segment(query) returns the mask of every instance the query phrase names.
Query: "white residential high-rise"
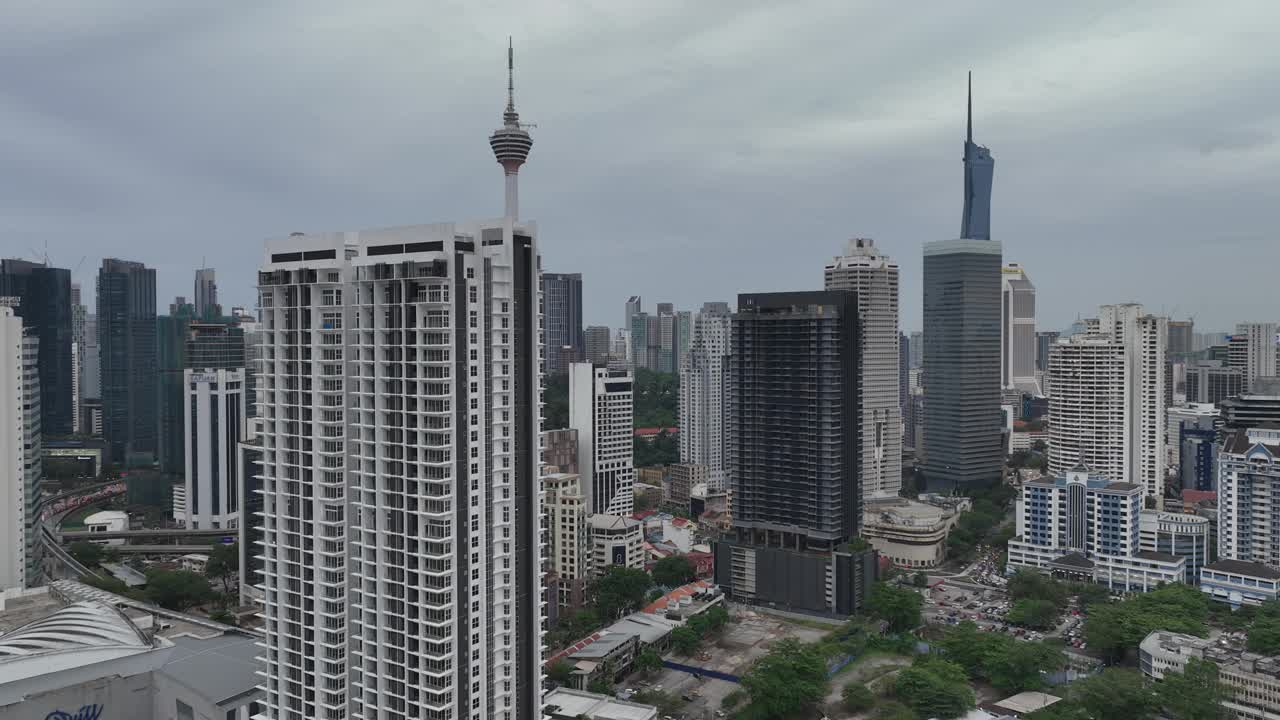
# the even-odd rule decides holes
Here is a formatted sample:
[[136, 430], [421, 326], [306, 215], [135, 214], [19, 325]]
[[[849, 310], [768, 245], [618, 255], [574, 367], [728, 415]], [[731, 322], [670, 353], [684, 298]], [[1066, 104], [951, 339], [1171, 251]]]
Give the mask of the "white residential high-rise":
[[593, 548], [585, 496], [581, 492], [580, 476], [570, 473], [554, 473], [544, 476], [546, 524], [550, 538], [551, 569], [558, 575], [559, 589], [558, 600], [562, 608], [577, 608], [584, 604], [586, 583], [590, 579]]
[[38, 336], [24, 334], [22, 318], [16, 315], [16, 299], [0, 298], [0, 456], [3, 460], [0, 475], [0, 590], [33, 586], [40, 581], [36, 507], [40, 497], [41, 462], [41, 406], [38, 357]]
[[570, 365], [569, 381], [570, 427], [578, 432], [578, 468], [582, 484], [582, 491], [588, 500], [588, 512], [592, 514], [630, 515], [634, 508], [633, 494], [634, 476], [633, 377], [630, 372], [597, 367], [587, 363], [574, 363]]
[[184, 369], [184, 386], [185, 502], [181, 518], [175, 506], [175, 518], [191, 529], [231, 528], [237, 526], [239, 515], [240, 471], [237, 446], [246, 412], [245, 394], [247, 373], [242, 369]]
[[902, 423], [899, 384], [899, 267], [869, 239], [857, 238], [848, 241], [846, 253], [825, 265], [825, 290], [847, 290], [856, 292], [860, 320], [859, 387], [861, 411], [860, 423], [860, 482], [864, 498], [897, 496], [901, 488], [902, 474]]
[[1051, 348], [1049, 360], [1050, 401], [1049, 406], [1049, 473], [1063, 475], [1081, 462], [1111, 481], [1137, 484], [1158, 500], [1163, 497], [1166, 458], [1165, 439], [1167, 420], [1164, 389], [1165, 381], [1166, 318], [1143, 314], [1142, 305], [1102, 305], [1098, 319], [1087, 320], [1088, 331], [1059, 339]]
[[1277, 323], [1271, 322], [1237, 323], [1236, 331], [1229, 341], [1229, 366], [1238, 368], [1243, 372], [1245, 388], [1250, 390], [1259, 377], [1275, 377], [1277, 373], [1277, 347], [1276, 343]]
[[1218, 555], [1220, 559], [1262, 563], [1280, 570], [1280, 509], [1275, 500], [1280, 490], [1280, 428], [1272, 427], [1232, 429], [1226, 434], [1218, 458], [1217, 492], [1218, 496]]
[[539, 265], [535, 224], [518, 221], [517, 173], [532, 145], [509, 96], [503, 125], [489, 140], [506, 176], [506, 213], [500, 219], [343, 233], [300, 234], [268, 241], [258, 283], [262, 310], [261, 383], [264, 588], [266, 717], [276, 720], [537, 720], [541, 717], [542, 501], [539, 484], [540, 358]]
[[732, 329], [732, 316], [726, 303], [706, 303], [694, 322], [693, 336], [688, 351], [682, 359], [679, 388], [680, 463], [704, 465], [707, 469], [707, 483], [712, 490], [724, 490], [727, 486], [725, 459], [728, 425], [725, 414], [728, 410], [728, 359]]
[[1037, 345], [1035, 326], [1035, 289], [1022, 266], [1017, 263], [1007, 263], [1002, 269], [1001, 383], [1003, 388], [1033, 395], [1043, 394], [1035, 377]]

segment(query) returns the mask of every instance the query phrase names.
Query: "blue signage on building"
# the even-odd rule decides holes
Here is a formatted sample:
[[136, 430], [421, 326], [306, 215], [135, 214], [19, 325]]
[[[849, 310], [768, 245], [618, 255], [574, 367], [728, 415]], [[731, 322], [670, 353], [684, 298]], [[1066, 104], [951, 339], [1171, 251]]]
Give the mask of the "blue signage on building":
[[71, 713], [61, 710], [55, 710], [51, 712], [46, 716], [45, 720], [99, 720], [104, 708], [98, 704], [85, 705], [75, 712]]

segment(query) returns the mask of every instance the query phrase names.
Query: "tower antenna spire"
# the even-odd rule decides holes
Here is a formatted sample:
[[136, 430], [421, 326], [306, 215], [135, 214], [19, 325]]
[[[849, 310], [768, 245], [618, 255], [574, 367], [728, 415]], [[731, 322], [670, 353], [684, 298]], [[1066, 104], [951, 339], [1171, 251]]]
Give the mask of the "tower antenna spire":
[[513, 45], [512, 36], [509, 36], [508, 59], [508, 99], [507, 112], [511, 113], [515, 113], [514, 104], [514, 85], [513, 78], [514, 72]]
[[968, 91], [967, 114], [967, 138], [968, 142], [973, 143], [972, 101], [972, 71], [968, 71]]
[[518, 171], [527, 159], [532, 146], [532, 140], [526, 128], [531, 126], [521, 124], [514, 103], [514, 54], [512, 38], [508, 38], [508, 101], [503, 117], [503, 125], [490, 135], [489, 141], [497, 162], [503, 166], [506, 186], [505, 216], [515, 220], [518, 216]]

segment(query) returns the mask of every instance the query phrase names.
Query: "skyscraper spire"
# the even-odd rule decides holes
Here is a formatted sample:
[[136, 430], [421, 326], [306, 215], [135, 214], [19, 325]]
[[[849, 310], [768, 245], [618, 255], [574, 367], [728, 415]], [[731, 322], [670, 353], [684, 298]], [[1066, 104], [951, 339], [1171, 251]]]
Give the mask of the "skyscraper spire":
[[532, 140], [525, 127], [521, 126], [514, 104], [514, 60], [513, 45], [509, 37], [508, 58], [508, 101], [503, 117], [503, 126], [492, 133], [490, 137], [490, 144], [496, 159], [503, 166], [506, 183], [505, 216], [514, 219], [518, 217], [518, 171], [527, 159], [532, 146]]
[[967, 141], [972, 143], [973, 141], [972, 105], [972, 71], [970, 70], [968, 74], [968, 91], [967, 114]]

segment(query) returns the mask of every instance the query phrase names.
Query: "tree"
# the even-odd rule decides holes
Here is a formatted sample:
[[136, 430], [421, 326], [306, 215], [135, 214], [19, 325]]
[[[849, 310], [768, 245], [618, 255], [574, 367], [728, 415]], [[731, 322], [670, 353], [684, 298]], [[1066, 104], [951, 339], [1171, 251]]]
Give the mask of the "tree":
[[921, 625], [921, 611], [922, 599], [920, 595], [912, 590], [896, 588], [883, 582], [875, 583], [867, 602], [867, 609], [876, 617], [889, 623], [890, 629], [895, 632], [905, 632]]
[[894, 694], [913, 709], [919, 717], [948, 719], [961, 716], [974, 707], [975, 699], [963, 669], [959, 665], [935, 658], [919, 659], [912, 666], [901, 671], [894, 682]]
[[670, 427], [677, 425], [678, 411], [678, 376], [674, 373], [664, 373], [637, 367], [634, 374], [633, 389], [634, 427]]
[[656, 584], [668, 587], [677, 587], [692, 581], [696, 576], [696, 568], [686, 557], [679, 555], [673, 555], [659, 559], [652, 569], [653, 580]]
[[213, 546], [206, 565], [205, 572], [206, 576], [221, 580], [225, 596], [231, 596], [231, 581], [239, 572], [239, 555], [238, 544], [232, 544], [219, 544]]
[[674, 629], [671, 634], [672, 646], [681, 654], [687, 656], [694, 654], [700, 645], [701, 639], [698, 633], [693, 629], [686, 625]]
[[1166, 715], [1172, 720], [1220, 720], [1228, 715], [1221, 702], [1231, 696], [1230, 688], [1220, 682], [1217, 664], [1190, 657], [1182, 672], [1166, 671], [1157, 691], [1158, 700]]
[[153, 569], [147, 573], [147, 597], [156, 604], [171, 610], [182, 611], [210, 600], [214, 594], [205, 576], [189, 571], [170, 571]]
[[1131, 669], [1111, 667], [1098, 674], [1078, 681], [1069, 686], [1071, 701], [1078, 705], [1090, 716], [1096, 718], [1114, 717], [1126, 720], [1149, 720], [1158, 708], [1155, 696], [1140, 672]]
[[1066, 660], [1060, 651], [1041, 643], [1018, 641], [1005, 638], [1006, 642], [990, 650], [983, 664], [985, 675], [993, 686], [1007, 693], [1014, 693], [1039, 689], [1044, 686], [1043, 674], [1060, 669]]
[[615, 565], [610, 565], [596, 582], [594, 588], [596, 603], [600, 613], [605, 619], [612, 620], [624, 612], [632, 611], [638, 608], [652, 584], [650, 576], [642, 570]]
[[1267, 655], [1273, 655], [1280, 654], [1280, 618], [1272, 617], [1262, 617], [1254, 620], [1248, 629], [1247, 649], [1252, 652]]
[[544, 430], [565, 428], [569, 427], [569, 384], [567, 375], [559, 375], [555, 376], [547, 375], [542, 396], [543, 404]]
[[92, 542], [80, 540], [73, 543], [68, 547], [68, 552], [74, 559], [87, 567], [93, 567], [97, 565], [101, 562], [103, 553], [101, 545]]
[[751, 697], [752, 705], [764, 720], [780, 720], [813, 706], [825, 698], [828, 688], [825, 660], [815, 647], [803, 644], [792, 638], [776, 641], [767, 654], [755, 662], [750, 669], [741, 679], [741, 684]]
[[1022, 599], [1014, 602], [1006, 618], [1009, 623], [1035, 628], [1053, 628], [1058, 618], [1058, 608], [1052, 601], [1039, 599]]
[[1178, 582], [1138, 595], [1123, 602], [1091, 606], [1085, 625], [1085, 637], [1091, 649], [1098, 649], [1114, 660], [1136, 646], [1153, 631], [1160, 630], [1202, 636], [1207, 635], [1208, 602], [1202, 593], [1190, 586]]
[[598, 694], [611, 695], [613, 692], [613, 687], [610, 681], [603, 676], [592, 679], [588, 684], [587, 691]]
[[912, 584], [918, 588], [924, 588], [928, 586], [929, 580], [928, 575], [922, 571], [917, 571], [912, 578]]
[[911, 708], [900, 702], [892, 701], [879, 704], [872, 716], [873, 720], [917, 720], [915, 713]]
[[730, 616], [727, 610], [721, 605], [715, 605], [707, 610], [704, 614], [707, 618], [712, 630], [718, 630], [724, 627], [730, 620]]
[[637, 670], [648, 676], [653, 674], [660, 670], [663, 666], [663, 662], [661, 657], [656, 651], [651, 648], [646, 648], [637, 655], [635, 665]]
[[1019, 569], [1009, 580], [1007, 588], [1010, 596], [1013, 600], [1037, 600], [1050, 602], [1056, 607], [1060, 607], [1065, 604], [1069, 594], [1065, 586], [1049, 577], [1035, 571], [1026, 569]]
[[224, 607], [219, 607], [211, 612], [209, 616], [210, 620], [233, 626], [238, 624], [234, 615]]
[[867, 710], [874, 706], [875, 698], [872, 692], [863, 684], [856, 682], [852, 682], [843, 688], [841, 696], [844, 709], [851, 713], [859, 713]]
[[556, 683], [561, 686], [567, 685], [572, 678], [573, 668], [570, 664], [561, 659], [554, 662], [548, 669], [547, 673], [549, 678]]

